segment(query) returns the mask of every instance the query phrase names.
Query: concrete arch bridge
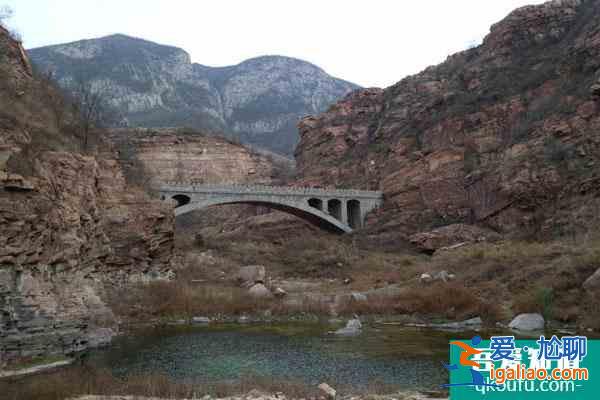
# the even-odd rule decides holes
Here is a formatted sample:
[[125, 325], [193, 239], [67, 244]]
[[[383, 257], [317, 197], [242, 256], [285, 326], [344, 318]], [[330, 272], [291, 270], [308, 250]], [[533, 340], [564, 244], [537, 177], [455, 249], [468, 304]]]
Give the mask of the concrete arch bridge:
[[174, 200], [177, 204], [175, 211], [175, 216], [212, 206], [231, 204], [247, 204], [263, 206], [292, 214], [326, 230], [342, 233], [348, 233], [363, 226], [366, 215], [380, 206], [383, 200], [382, 193], [378, 191], [346, 190], [328, 189], [301, 187], [290, 187], [236, 184], [232, 185], [196, 184], [178, 183], [166, 183], [160, 186], [159, 191], [162, 201]]

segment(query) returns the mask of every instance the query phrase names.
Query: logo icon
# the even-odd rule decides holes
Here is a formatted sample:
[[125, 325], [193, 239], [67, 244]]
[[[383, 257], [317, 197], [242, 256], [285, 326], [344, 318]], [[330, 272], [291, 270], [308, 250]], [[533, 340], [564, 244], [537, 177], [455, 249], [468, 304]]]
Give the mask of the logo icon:
[[[482, 351], [476, 349], [470, 345], [460, 341], [452, 341], [449, 345], [457, 346], [462, 350], [460, 354], [459, 365], [455, 364], [450, 365], [443, 363], [445, 368], [450, 371], [457, 370], [459, 366], [468, 367], [472, 378], [472, 382], [444, 384], [442, 387], [469, 386], [478, 386], [499, 387], [502, 385], [486, 383], [482, 374], [473, 368], [481, 369], [481, 363], [469, 359], [470, 357], [481, 354]], [[471, 343], [475, 347], [480, 344], [482, 340], [480, 336], [476, 336], [472, 338]]]

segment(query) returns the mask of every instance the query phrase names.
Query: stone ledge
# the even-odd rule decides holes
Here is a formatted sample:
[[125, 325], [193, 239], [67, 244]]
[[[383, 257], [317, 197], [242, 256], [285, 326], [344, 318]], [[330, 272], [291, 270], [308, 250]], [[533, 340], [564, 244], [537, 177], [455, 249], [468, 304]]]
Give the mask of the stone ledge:
[[35, 374], [67, 366], [73, 363], [75, 359], [69, 359], [67, 360], [59, 361], [52, 363], [39, 365], [17, 370], [10, 370], [0, 371], [0, 379], [7, 378], [17, 377]]

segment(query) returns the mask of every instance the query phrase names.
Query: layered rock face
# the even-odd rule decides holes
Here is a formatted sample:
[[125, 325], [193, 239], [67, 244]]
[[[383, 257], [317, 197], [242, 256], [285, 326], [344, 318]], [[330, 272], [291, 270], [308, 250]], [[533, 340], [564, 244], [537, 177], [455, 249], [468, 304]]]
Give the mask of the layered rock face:
[[302, 183], [382, 189], [385, 195], [385, 206], [371, 220], [375, 229], [407, 236], [413, 233], [456, 223], [479, 224], [503, 233], [561, 235], [589, 228], [598, 221], [600, 176], [600, 30], [597, 23], [600, 13], [600, 5], [597, 1], [555, 0], [542, 5], [519, 8], [495, 25], [481, 46], [451, 56], [444, 63], [407, 78], [384, 90], [368, 89], [353, 93], [319, 116], [304, 118], [299, 125], [301, 140], [295, 154]]
[[[119, 159], [129, 180], [151, 189], [167, 182], [179, 182], [203, 184], [280, 184], [282, 171], [288, 171], [292, 168], [287, 158], [271, 154], [260, 154], [243, 146], [220, 137], [211, 136], [197, 131], [191, 132], [187, 129], [163, 128], [148, 129], [144, 128], [130, 129], [111, 129], [109, 136], [119, 154]], [[180, 216], [177, 220], [177, 227], [180, 238], [187, 237], [193, 238], [203, 228], [220, 231], [238, 228], [247, 217], [265, 214], [271, 211], [265, 208], [247, 205], [227, 205], [198, 211]]]
[[298, 59], [276, 56], [268, 56], [251, 59], [234, 66], [214, 68], [192, 63], [188, 54], [183, 50], [121, 35], [107, 37], [35, 49], [28, 51], [34, 63], [43, 70], [52, 70], [62, 87], [71, 88], [76, 80], [92, 81], [97, 89], [105, 92], [117, 109], [122, 112], [125, 122], [130, 126], [156, 127], [161, 126], [187, 126], [202, 129], [222, 130], [233, 134], [244, 142], [285, 154], [291, 154], [298, 140], [296, 125], [300, 117], [324, 111], [328, 106], [358, 86], [332, 77], [316, 66]]
[[9, 362], [19, 358], [61, 354], [84, 349], [102, 328], [113, 328], [116, 320], [104, 302], [106, 290], [137, 281], [169, 277], [173, 235], [171, 210], [158, 202], [149, 201], [143, 193], [129, 190], [115, 160], [79, 156], [68, 153], [45, 153], [39, 161], [40, 178], [29, 178], [26, 185], [15, 186], [14, 174], [0, 181], [0, 219], [2, 226], [0, 235], [0, 361]]
[[[110, 150], [92, 157], [61, 150], [60, 140], [71, 140], [67, 135], [54, 137], [54, 129], [43, 129], [46, 110], [43, 103], [31, 104], [41, 99], [22, 92], [36, 87], [35, 82], [27, 70], [27, 62], [19, 61], [20, 45], [0, 32], [0, 52], [11, 62], [1, 62], [2, 69], [11, 73], [0, 77], [0, 97], [10, 102], [0, 115], [0, 149], [5, 159], [0, 165], [0, 368], [19, 359], [69, 353], [109, 340], [114, 331], [116, 321], [106, 302], [111, 289], [137, 281], [170, 276], [173, 241], [173, 220], [171, 207], [153, 200], [140, 190], [131, 189], [127, 183], [115, 155]], [[35, 113], [38, 118], [30, 120], [22, 117]]]
[[247, 148], [218, 137], [195, 133], [190, 133], [183, 129], [145, 129], [119, 129], [111, 130], [110, 137], [118, 150], [124, 165], [134, 166], [133, 162], [139, 162], [145, 170], [152, 185], [168, 182], [226, 183], [268, 183], [271, 179], [273, 172], [273, 164], [268, 157], [251, 151]]

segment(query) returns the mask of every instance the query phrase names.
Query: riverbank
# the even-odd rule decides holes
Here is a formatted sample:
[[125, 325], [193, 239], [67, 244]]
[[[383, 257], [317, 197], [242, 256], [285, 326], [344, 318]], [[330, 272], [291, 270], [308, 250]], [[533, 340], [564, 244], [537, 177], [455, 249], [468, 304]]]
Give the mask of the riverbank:
[[26, 381], [22, 380], [14, 381], [0, 380], [0, 393], [8, 399], [49, 400], [61, 399], [82, 400], [185, 400], [195, 399], [208, 400], [316, 400], [409, 400], [419, 400], [448, 399], [448, 393], [440, 391], [397, 390], [376, 382], [371, 386], [359, 391], [335, 391], [335, 396], [329, 391], [324, 391], [317, 385], [308, 385], [292, 381], [276, 380], [263, 377], [244, 377], [237, 383], [226, 382], [211, 384], [194, 384], [187, 382], [176, 382], [163, 375], [145, 375], [131, 376], [124, 380], [117, 378], [105, 370], [77, 368], [52, 374], [45, 374]]
[[[375, 315], [408, 317], [419, 324], [454, 322], [480, 317], [485, 326], [508, 325], [518, 314], [535, 313], [543, 315], [550, 329], [566, 329], [587, 332], [600, 329], [600, 310], [595, 289], [600, 265], [600, 236], [593, 234], [550, 241], [512, 240], [489, 242], [465, 243], [461, 246], [436, 250], [432, 256], [416, 252], [401, 243], [394, 247], [375, 245], [362, 236], [332, 237], [315, 232], [285, 241], [266, 235], [249, 238], [241, 232], [207, 237], [203, 244], [189, 243], [182, 247], [185, 268], [177, 274], [177, 283], [168, 287], [150, 288], [148, 294], [133, 305], [133, 309], [155, 317], [202, 316], [219, 319], [220, 314], [238, 317], [245, 314], [261, 319], [264, 312], [268, 319], [297, 314], [315, 314], [324, 318]], [[240, 287], [236, 279], [240, 269], [247, 266], [262, 266], [264, 274], [248, 285], [264, 285], [266, 297], [258, 300], [249, 295], [249, 287]]]
[[[447, 397], [432, 397], [428, 394], [412, 392], [407, 392], [403, 393], [397, 393], [386, 395], [368, 395], [364, 396], [354, 395], [336, 397], [337, 400], [435, 400], [447, 400]], [[204, 396], [198, 399], [205, 400], [298, 400], [286, 396], [281, 393], [271, 394], [262, 393], [254, 391], [244, 395], [220, 398], [216, 398], [209, 396]], [[90, 396], [82, 396], [73, 400], [181, 400], [179, 399], [150, 398], [146, 397], [120, 396]]]

